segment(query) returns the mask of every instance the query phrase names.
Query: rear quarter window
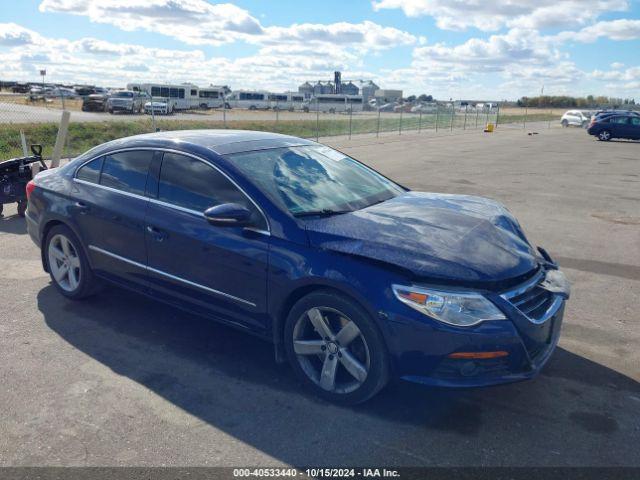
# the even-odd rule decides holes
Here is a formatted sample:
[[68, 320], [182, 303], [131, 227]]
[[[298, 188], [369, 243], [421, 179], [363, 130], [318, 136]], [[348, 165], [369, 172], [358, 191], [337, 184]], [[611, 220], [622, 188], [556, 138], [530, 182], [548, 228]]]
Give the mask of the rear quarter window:
[[103, 163], [104, 157], [99, 157], [85, 164], [78, 169], [76, 175], [77, 179], [93, 183], [99, 183], [99, 178]]
[[104, 186], [130, 193], [141, 195], [145, 193], [148, 170], [153, 155], [153, 151], [129, 151], [112, 154], [105, 156], [99, 183]]

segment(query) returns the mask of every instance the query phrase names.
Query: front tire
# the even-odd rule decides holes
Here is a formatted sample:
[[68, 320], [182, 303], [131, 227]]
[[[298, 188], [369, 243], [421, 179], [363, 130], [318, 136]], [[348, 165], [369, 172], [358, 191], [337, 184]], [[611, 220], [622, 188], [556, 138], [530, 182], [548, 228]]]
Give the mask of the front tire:
[[73, 232], [68, 227], [61, 225], [56, 225], [49, 231], [44, 245], [48, 268], [53, 284], [60, 293], [70, 299], [78, 300], [91, 295], [96, 291], [98, 284], [94, 276], [80, 242]]
[[567, 126], [568, 128], [568, 121], [566, 120], [562, 120], [561, 123], [562, 127], [566, 128]]
[[600, 132], [599, 131], [598, 138], [601, 141], [609, 141], [611, 138], [611, 133], [610, 131], [605, 129]]
[[290, 311], [285, 324], [284, 342], [288, 358], [297, 377], [317, 395], [335, 403], [350, 405], [361, 403], [371, 398], [386, 385], [389, 377], [389, 362], [385, 344], [382, 336], [370, 315], [356, 303], [343, 295], [330, 291], [318, 291], [305, 296], [296, 303]]

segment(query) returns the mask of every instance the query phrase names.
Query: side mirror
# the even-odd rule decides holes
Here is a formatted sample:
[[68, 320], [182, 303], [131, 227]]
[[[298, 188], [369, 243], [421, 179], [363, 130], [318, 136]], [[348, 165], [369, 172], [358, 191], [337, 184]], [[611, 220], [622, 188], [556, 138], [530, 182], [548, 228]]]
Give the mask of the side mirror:
[[43, 150], [42, 145], [38, 144], [32, 144], [30, 147], [31, 150], [34, 155], [38, 157], [41, 157], [42, 151]]
[[244, 226], [248, 224], [251, 216], [251, 212], [243, 206], [233, 203], [225, 203], [208, 208], [204, 213], [205, 217], [210, 224], [217, 226]]

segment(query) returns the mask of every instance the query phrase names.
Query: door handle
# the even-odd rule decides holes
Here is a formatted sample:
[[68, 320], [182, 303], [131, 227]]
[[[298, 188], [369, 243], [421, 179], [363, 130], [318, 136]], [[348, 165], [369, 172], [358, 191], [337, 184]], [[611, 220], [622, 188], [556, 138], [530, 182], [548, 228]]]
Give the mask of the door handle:
[[154, 239], [155, 240], [159, 242], [163, 241], [167, 236], [163, 231], [153, 226], [149, 225], [146, 228], [149, 233], [151, 234]]

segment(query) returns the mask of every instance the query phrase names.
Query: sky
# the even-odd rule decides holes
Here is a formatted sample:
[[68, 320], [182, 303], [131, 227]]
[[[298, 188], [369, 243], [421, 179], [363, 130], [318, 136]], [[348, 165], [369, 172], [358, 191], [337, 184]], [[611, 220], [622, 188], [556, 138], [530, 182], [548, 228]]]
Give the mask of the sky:
[[402, 89], [406, 95], [427, 93], [439, 98], [501, 100], [543, 94], [584, 96], [590, 94], [640, 99], [640, 0], [323, 0], [319, 1], [235, 0], [224, 3], [205, 0], [0, 0], [0, 80], [39, 81], [39, 69], [46, 69], [48, 81], [118, 87], [130, 82], [194, 83], [200, 86], [227, 85], [232, 89], [296, 90], [303, 81], [331, 80], [335, 69], [342, 71], [343, 80], [372, 80], [382, 88]]

